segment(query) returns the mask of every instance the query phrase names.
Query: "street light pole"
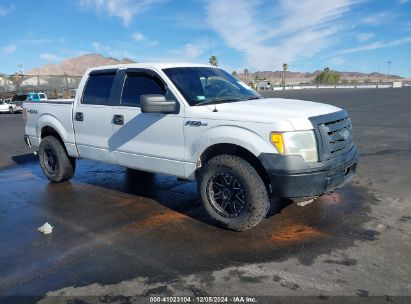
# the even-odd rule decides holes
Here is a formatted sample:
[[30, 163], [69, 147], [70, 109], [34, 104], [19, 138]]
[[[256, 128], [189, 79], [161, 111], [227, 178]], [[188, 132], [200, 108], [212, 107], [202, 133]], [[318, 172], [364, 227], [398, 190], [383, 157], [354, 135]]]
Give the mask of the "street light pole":
[[19, 65], [18, 63], [19, 73], [21, 75], [23, 75], [24, 71], [24, 66], [21, 62]]
[[388, 70], [387, 77], [389, 83], [390, 80], [390, 68], [392, 61], [387, 61], [388, 66]]

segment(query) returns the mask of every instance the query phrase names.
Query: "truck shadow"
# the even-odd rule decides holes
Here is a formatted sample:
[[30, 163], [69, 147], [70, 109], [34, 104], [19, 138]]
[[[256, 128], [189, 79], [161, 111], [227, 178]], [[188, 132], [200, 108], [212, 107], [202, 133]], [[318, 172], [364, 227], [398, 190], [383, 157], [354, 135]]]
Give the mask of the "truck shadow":
[[[355, 186], [348, 186], [332, 194], [323, 196], [307, 206], [299, 207], [290, 200], [271, 198], [271, 204], [270, 209], [265, 220], [253, 229], [240, 233], [230, 231], [215, 227], [214, 223], [210, 222], [204, 212], [197, 194], [196, 182], [180, 181], [173, 177], [118, 168], [114, 181], [112, 174], [110, 179], [98, 178], [94, 175], [91, 179], [79, 179], [96, 186], [114, 190], [135, 197], [140, 207], [147, 204], [156, 208], [160, 205], [164, 215], [167, 219], [166, 223], [172, 227], [168, 229], [166, 235], [176, 243], [188, 237], [195, 246], [202, 248], [207, 244], [211, 245], [200, 254], [202, 256], [210, 250], [220, 258], [224, 257], [237, 262], [250, 262], [287, 259], [291, 257], [297, 257], [300, 262], [307, 265], [311, 264], [318, 255], [331, 252], [337, 248], [346, 248], [352, 246], [356, 240], [372, 241], [380, 233], [376, 231], [364, 229], [363, 224], [371, 219], [369, 215], [371, 205], [379, 201], [365, 189]], [[151, 219], [145, 219], [144, 223], [150, 226]], [[154, 217], [153, 224], [157, 223], [158, 218]], [[186, 235], [180, 240], [181, 233]], [[218, 245], [214, 242], [218, 239]]]
[[16, 155], [11, 157], [12, 161], [18, 165], [27, 163], [31, 162], [35, 162], [38, 161], [38, 156], [33, 153], [26, 153], [28, 154]]

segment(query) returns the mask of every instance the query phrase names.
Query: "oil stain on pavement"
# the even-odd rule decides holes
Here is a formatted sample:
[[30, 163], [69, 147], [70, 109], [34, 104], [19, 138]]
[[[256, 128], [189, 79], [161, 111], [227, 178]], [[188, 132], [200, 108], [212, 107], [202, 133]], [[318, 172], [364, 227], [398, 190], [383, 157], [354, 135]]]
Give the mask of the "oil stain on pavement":
[[[284, 200], [273, 200], [274, 211], [256, 228], [240, 233], [217, 228], [206, 220], [197, 196], [195, 183], [179, 181], [172, 177], [129, 171], [122, 168], [90, 161], [80, 161], [74, 179], [62, 184], [51, 184], [41, 173], [38, 163], [29, 163], [10, 169], [0, 171], [0, 240], [2, 247], [0, 254], [0, 295], [43, 295], [49, 291], [71, 286], [84, 286], [95, 283], [106, 285], [142, 277], [148, 278], [149, 282], [172, 281], [177, 277], [251, 263], [279, 261], [295, 258], [303, 265], [310, 265], [319, 255], [350, 247], [358, 240], [372, 241], [378, 236], [378, 231], [363, 228], [363, 224], [370, 220], [370, 206], [376, 202], [375, 198], [360, 187], [349, 186], [333, 194], [324, 196], [303, 208]], [[55, 227], [51, 235], [45, 236], [38, 233], [36, 228], [47, 222]], [[347, 258], [340, 260], [328, 260], [324, 262], [350, 267], [356, 264], [356, 260]], [[243, 280], [255, 280], [259, 278], [243, 276]], [[292, 284], [277, 277], [281, 284]], [[297, 290], [298, 285], [289, 286]]]

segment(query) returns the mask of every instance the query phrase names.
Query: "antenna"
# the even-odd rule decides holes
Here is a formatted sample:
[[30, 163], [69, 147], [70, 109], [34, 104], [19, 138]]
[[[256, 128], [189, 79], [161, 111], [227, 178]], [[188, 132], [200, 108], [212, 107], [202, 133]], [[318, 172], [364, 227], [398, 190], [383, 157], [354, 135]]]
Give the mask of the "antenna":
[[209, 39], [209, 56], [211, 56], [212, 52], [211, 37], [211, 33], [209, 29], [208, 33]]

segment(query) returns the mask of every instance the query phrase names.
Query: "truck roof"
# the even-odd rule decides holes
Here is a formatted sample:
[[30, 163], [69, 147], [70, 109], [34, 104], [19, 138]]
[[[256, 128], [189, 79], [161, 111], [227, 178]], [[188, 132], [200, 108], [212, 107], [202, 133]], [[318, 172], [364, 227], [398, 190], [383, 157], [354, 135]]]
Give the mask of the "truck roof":
[[119, 64], [115, 65], [101, 66], [90, 68], [89, 67], [88, 72], [94, 71], [97, 70], [112, 69], [125, 68], [137, 68], [158, 69], [174, 68], [181, 67], [213, 67], [211, 68], [215, 67], [209, 64], [187, 63], [162, 63], [156, 62], [158, 63], [153, 63], [147, 62], [149, 63], [139, 63]]

